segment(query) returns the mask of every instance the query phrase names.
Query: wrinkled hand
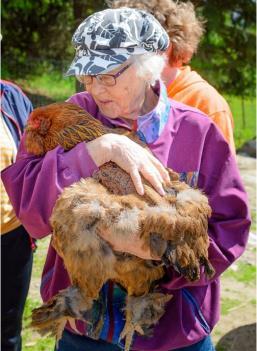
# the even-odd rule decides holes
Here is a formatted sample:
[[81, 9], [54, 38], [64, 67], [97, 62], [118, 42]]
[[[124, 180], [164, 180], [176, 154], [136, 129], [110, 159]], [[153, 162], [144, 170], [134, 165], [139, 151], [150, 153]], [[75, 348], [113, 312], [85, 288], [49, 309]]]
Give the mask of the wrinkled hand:
[[110, 133], [102, 136], [94, 140], [87, 143], [87, 148], [90, 155], [98, 167], [110, 161], [114, 162], [121, 168], [127, 172], [131, 177], [137, 192], [141, 195], [144, 195], [144, 190], [141, 177], [142, 175], [149, 182], [160, 195], [164, 195], [163, 184], [164, 183], [169, 181], [169, 176], [167, 171], [159, 161], [148, 151], [136, 143], [125, 136]]

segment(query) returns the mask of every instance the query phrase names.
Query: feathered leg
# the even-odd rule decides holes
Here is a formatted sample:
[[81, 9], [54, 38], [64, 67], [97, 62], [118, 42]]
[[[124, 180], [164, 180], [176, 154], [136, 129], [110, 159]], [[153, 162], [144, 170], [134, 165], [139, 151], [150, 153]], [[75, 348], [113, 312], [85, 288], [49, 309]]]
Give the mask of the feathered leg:
[[121, 339], [125, 338], [125, 351], [129, 351], [133, 340], [134, 333], [136, 332], [142, 335], [149, 334], [150, 328], [157, 324], [160, 319], [164, 313], [164, 305], [173, 297], [170, 295], [159, 293], [149, 293], [149, 294], [137, 297], [133, 296], [128, 296], [126, 305], [125, 309], [126, 315], [126, 322], [123, 330], [120, 336], [120, 340]]
[[85, 300], [79, 291], [77, 287], [71, 286], [66, 289], [61, 291], [56, 295], [49, 301], [42, 306], [33, 310], [32, 313], [32, 321], [31, 326], [35, 329], [42, 335], [48, 334], [56, 336], [57, 342], [61, 337], [65, 326], [68, 321], [72, 327], [76, 329], [75, 323], [75, 319], [80, 319], [84, 320], [83, 312], [90, 310], [94, 301], [89, 299]]

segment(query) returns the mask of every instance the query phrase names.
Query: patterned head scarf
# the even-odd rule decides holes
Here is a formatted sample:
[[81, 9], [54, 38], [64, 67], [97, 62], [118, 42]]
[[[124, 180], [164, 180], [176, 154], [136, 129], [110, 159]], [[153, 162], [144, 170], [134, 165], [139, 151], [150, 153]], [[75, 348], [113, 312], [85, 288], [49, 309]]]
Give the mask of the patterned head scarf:
[[73, 35], [72, 42], [76, 50], [75, 57], [71, 65], [66, 74], [67, 76], [74, 75], [93, 75], [112, 70], [126, 61], [131, 55], [135, 55], [154, 52], [165, 51], [169, 44], [169, 37], [159, 22], [150, 14], [142, 10], [127, 8], [121, 8], [117, 9], [109, 9], [97, 12], [84, 20], [79, 26]]

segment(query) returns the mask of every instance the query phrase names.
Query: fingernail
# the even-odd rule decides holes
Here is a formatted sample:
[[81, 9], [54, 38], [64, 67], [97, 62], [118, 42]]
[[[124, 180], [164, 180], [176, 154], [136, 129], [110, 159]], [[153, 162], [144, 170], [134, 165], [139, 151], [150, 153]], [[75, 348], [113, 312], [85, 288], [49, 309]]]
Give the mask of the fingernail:
[[160, 195], [163, 196], [165, 195], [165, 191], [161, 188], [159, 191]]
[[140, 187], [137, 188], [137, 191], [140, 196], [144, 195], [144, 188], [140, 186]]

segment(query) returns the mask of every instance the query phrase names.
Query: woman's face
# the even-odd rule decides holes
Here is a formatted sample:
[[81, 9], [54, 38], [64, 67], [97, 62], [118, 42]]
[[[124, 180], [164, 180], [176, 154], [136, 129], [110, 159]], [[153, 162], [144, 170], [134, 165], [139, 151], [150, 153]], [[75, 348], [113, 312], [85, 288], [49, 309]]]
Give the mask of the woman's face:
[[[93, 78], [92, 83], [85, 86], [86, 90], [91, 94], [102, 113], [107, 116], [114, 119], [120, 117], [122, 117], [131, 120], [136, 120], [143, 110], [148, 84], [141, 78], [137, 76], [135, 67], [133, 64], [125, 70], [120, 76], [116, 78], [116, 85], [112, 86], [105, 86], [95, 78]], [[125, 63], [114, 70], [107, 73], [109, 74], [114, 74], [121, 70]]]

